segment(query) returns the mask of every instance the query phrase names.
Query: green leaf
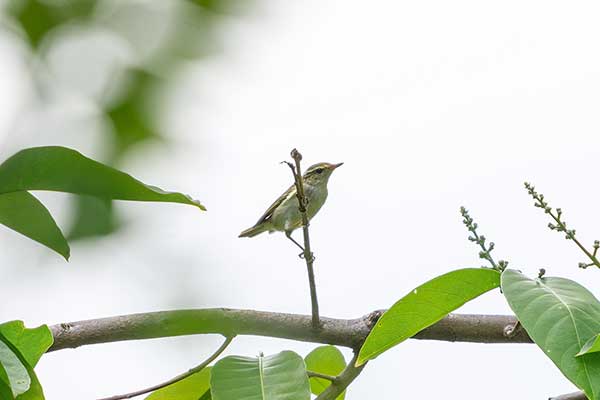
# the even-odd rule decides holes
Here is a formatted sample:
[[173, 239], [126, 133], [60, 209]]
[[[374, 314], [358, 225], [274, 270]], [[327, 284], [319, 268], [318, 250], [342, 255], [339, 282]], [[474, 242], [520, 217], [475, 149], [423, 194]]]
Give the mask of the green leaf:
[[505, 270], [502, 275], [502, 290], [510, 306], [526, 331], [533, 340], [554, 363], [568, 379], [583, 391], [590, 400], [597, 400], [600, 393], [600, 353], [589, 353], [576, 358], [576, 355], [587, 341], [595, 337], [600, 330], [600, 303], [587, 289], [575, 282], [564, 278], [546, 277], [533, 280], [514, 270]]
[[13, 398], [29, 390], [31, 383], [30, 377], [26, 367], [21, 361], [18, 356], [8, 344], [7, 342], [0, 337], [0, 361], [6, 374], [7, 380], [6, 382], [11, 389]]
[[[346, 362], [343, 355], [339, 349], [334, 346], [328, 345], [317, 347], [305, 357], [306, 370], [316, 372], [333, 376], [337, 376], [343, 371], [346, 366]], [[330, 381], [322, 378], [311, 377], [309, 380], [312, 394], [318, 395], [324, 391], [331, 383]], [[342, 400], [345, 398], [345, 391], [336, 398]]]
[[146, 400], [196, 400], [203, 399], [207, 392], [210, 397], [210, 372], [211, 368], [208, 367], [176, 383], [156, 391], [146, 397]]
[[167, 192], [155, 187], [146, 185], [125, 173], [88, 158], [73, 149], [55, 146], [25, 149], [15, 154], [0, 165], [0, 193], [30, 190], [46, 190], [88, 195], [109, 199], [140, 201], [171, 202], [193, 205], [203, 210], [206, 210], [199, 202], [182, 193], [172, 192]]
[[237, 356], [231, 356], [223, 358], [215, 364], [211, 372], [211, 391], [213, 400], [310, 400], [310, 388], [303, 359], [296, 353], [289, 351], [284, 351], [274, 355], [252, 358]]
[[29, 193], [25, 191], [19, 191], [15, 192], [0, 194], [0, 223], [44, 245], [60, 254], [68, 260], [70, 253], [69, 245], [49, 212], [39, 200]]
[[144, 69], [132, 68], [127, 71], [126, 82], [121, 90], [125, 92], [118, 102], [110, 106], [106, 111], [106, 115], [113, 125], [112, 134], [115, 147], [115, 158], [119, 158], [134, 146], [142, 142], [154, 139], [162, 139], [156, 127], [155, 111], [148, 103], [160, 82], [160, 78]]
[[45, 325], [30, 329], [25, 327], [23, 321], [10, 321], [0, 325], [0, 333], [17, 348], [31, 367], [35, 366], [41, 357], [53, 343], [53, 335], [49, 328]]
[[92, 196], [82, 195], [74, 197], [74, 212], [73, 225], [68, 229], [67, 237], [69, 241], [79, 240], [88, 238], [108, 235], [117, 231], [120, 227], [120, 222], [114, 211], [112, 200]]
[[27, 362], [24, 357], [19, 351], [5, 336], [0, 333], [0, 364], [1, 368], [0, 379], [0, 394], [3, 395], [2, 400], [43, 400], [44, 398], [42, 389], [32, 368]]
[[9, 385], [8, 380], [8, 376], [2, 365], [2, 363], [0, 363], [0, 399], [13, 399], [14, 397], [10, 386]]
[[499, 286], [500, 282], [500, 274], [495, 270], [483, 268], [467, 268], [453, 271], [437, 277], [416, 288], [397, 302], [388, 310], [384, 313], [368, 336], [360, 350], [355, 366], [359, 366], [372, 359], [394, 346], [413, 336], [420, 331], [442, 319], [448, 314], [462, 305], [486, 292]]
[[582, 355], [591, 353], [600, 352], [600, 335], [596, 335], [588, 340], [583, 346], [580, 351], [575, 355], [577, 356], [582, 356]]
[[65, 23], [75, 20], [81, 23], [82, 19], [91, 15], [98, 0], [82, 0], [54, 3], [41, 0], [12, 0], [8, 2], [8, 12], [19, 24], [26, 35], [28, 40], [33, 47], [38, 47], [48, 32], [57, 27]]

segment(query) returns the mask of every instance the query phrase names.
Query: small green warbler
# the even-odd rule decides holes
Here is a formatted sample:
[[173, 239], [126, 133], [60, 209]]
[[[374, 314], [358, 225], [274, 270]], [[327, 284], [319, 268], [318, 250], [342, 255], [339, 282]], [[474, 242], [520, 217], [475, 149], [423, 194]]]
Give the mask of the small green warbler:
[[[299, 204], [296, 195], [296, 186], [292, 185], [289, 189], [280, 196], [266, 211], [260, 218], [255, 225], [241, 232], [239, 237], [253, 237], [264, 232], [268, 232], [283, 231], [289, 239], [302, 248], [295, 240], [291, 238], [291, 233], [296, 229], [302, 226], [302, 218], [299, 208]], [[303, 183], [304, 193], [307, 200], [306, 212], [309, 221], [314, 217], [326, 201], [328, 193], [327, 186], [330, 177], [334, 170], [344, 163], [332, 164], [323, 162], [310, 166], [303, 176]]]

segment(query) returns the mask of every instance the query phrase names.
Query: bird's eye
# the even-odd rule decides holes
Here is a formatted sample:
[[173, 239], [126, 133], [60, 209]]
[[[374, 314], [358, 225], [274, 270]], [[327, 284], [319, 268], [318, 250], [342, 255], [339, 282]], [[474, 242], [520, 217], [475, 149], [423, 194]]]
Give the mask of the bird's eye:
[[324, 170], [324, 168], [317, 168], [315, 172], [319, 174], [321, 174]]

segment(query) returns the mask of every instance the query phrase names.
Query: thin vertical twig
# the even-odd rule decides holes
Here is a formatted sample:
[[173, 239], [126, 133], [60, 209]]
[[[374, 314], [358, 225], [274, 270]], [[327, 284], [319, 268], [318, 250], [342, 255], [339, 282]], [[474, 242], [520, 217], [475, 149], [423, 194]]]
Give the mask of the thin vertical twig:
[[320, 325], [319, 310], [313, 265], [314, 261], [314, 256], [311, 250], [309, 234], [309, 222], [306, 208], [308, 204], [308, 200], [305, 195], [300, 162], [302, 159], [302, 154], [296, 149], [291, 150], [291, 156], [295, 164], [287, 163], [293, 172], [299, 206], [299, 210], [302, 218], [302, 223], [304, 243], [304, 250], [303, 252], [307, 267], [311, 299], [312, 317], [312, 326], [317, 329]]

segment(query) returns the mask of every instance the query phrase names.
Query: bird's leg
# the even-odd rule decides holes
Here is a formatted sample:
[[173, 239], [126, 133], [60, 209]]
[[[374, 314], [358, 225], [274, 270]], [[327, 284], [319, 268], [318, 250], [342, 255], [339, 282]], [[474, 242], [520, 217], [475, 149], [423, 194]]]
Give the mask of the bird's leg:
[[[286, 231], [285, 233], [286, 237], [290, 240], [298, 247], [303, 251], [297, 255], [300, 257], [301, 258], [305, 258], [305, 250], [303, 246], [302, 246], [296, 241], [292, 238], [291, 233]], [[310, 261], [314, 261], [315, 256], [311, 253], [312, 260]]]
[[298, 256], [302, 257], [304, 253], [305, 250], [304, 247], [299, 244], [291, 235], [291, 231], [285, 231], [285, 233], [286, 237], [290, 240], [298, 247], [302, 250], [302, 253]]

